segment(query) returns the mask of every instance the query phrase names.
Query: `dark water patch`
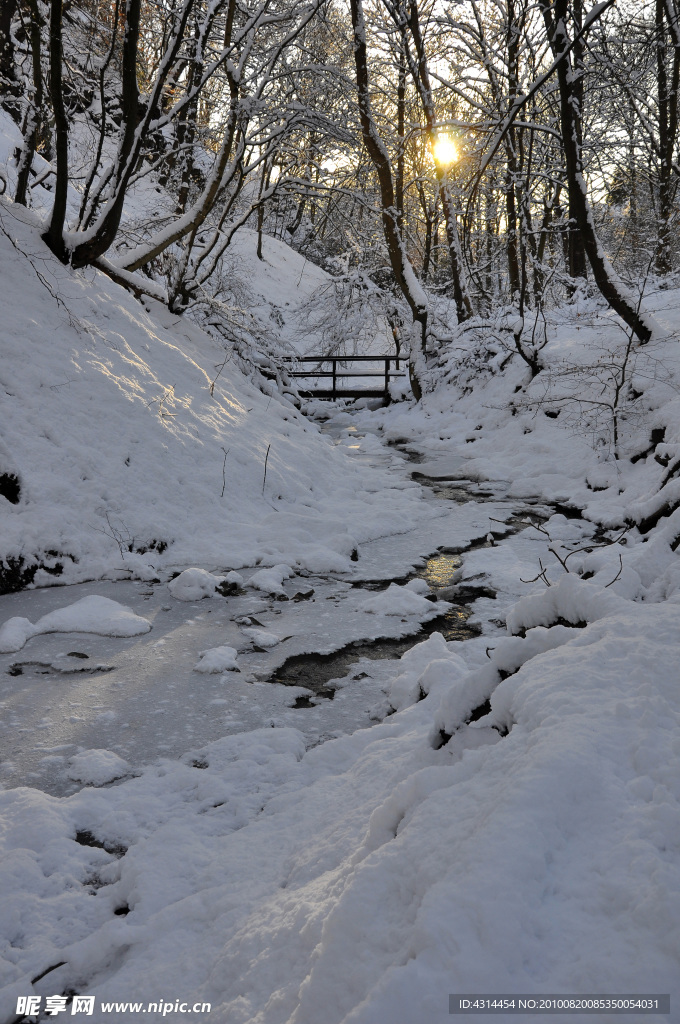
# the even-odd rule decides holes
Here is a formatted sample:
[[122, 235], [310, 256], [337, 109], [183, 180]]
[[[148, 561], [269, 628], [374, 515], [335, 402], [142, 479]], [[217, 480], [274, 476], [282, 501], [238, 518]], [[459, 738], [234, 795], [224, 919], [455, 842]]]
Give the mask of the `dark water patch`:
[[225, 597], [233, 596], [242, 592], [242, 588], [235, 582], [224, 581], [215, 587], [216, 592]]
[[[486, 488], [463, 477], [447, 477], [433, 478], [414, 470], [411, 475], [416, 482], [427, 487], [439, 498], [452, 501], [457, 504], [464, 504], [471, 501], [498, 501], [507, 502], [512, 501], [503, 492], [493, 488], [493, 483], [489, 481]], [[534, 518], [540, 521], [547, 521], [552, 514], [559, 513], [570, 519], [582, 519], [582, 510], [574, 506], [557, 502], [549, 502], [541, 499], [521, 498], [522, 506], [516, 507], [511, 517], [506, 520], [506, 525], [511, 528], [510, 532], [516, 532], [526, 526], [525, 518]]]
[[482, 631], [479, 626], [468, 624], [468, 620], [473, 611], [470, 607], [461, 604], [453, 606], [448, 612], [427, 623], [415, 642], [428, 638], [434, 632], [440, 632], [446, 641], [462, 641], [479, 636]]
[[407, 574], [400, 577], [395, 577], [387, 579], [379, 579], [371, 580], [363, 579], [356, 581], [348, 581], [353, 589], [364, 590], [371, 592], [381, 592], [385, 591], [394, 583], [401, 586], [405, 585], [414, 578], [414, 574]]
[[89, 672], [94, 673], [106, 673], [114, 670], [115, 666], [103, 664], [85, 664], [79, 659], [89, 657], [85, 655], [77, 655], [69, 662], [70, 654], [66, 658], [56, 659], [48, 662], [34, 659], [23, 660], [10, 664], [6, 673], [11, 676], [21, 676], [26, 668], [32, 668], [36, 674], [45, 675], [53, 674], [64, 675]]
[[[435, 601], [437, 596], [442, 596], [440, 591], [455, 582], [455, 574], [462, 564], [461, 552], [443, 549], [429, 556], [422, 568], [403, 576], [385, 579], [351, 581], [351, 588], [376, 592], [382, 592], [386, 590], [394, 583], [402, 587], [415, 579], [424, 579], [428, 584], [432, 592], [427, 598]], [[488, 544], [485, 539], [481, 544]]]
[[569, 519], [582, 519], [582, 509], [575, 506], [559, 503], [561, 502], [551, 502], [550, 504], [556, 514], [560, 514]]
[[[345, 663], [348, 667], [357, 657], [344, 657], [348, 649], [344, 648], [340, 651], [325, 655], [312, 653], [292, 656], [270, 676], [269, 682], [289, 686], [304, 687], [320, 698], [333, 699], [335, 690], [327, 686], [328, 680], [340, 678], [348, 672], [343, 670]], [[294, 707], [307, 707], [314, 706], [308, 698], [303, 696], [296, 699]]]
[[[473, 496], [466, 488], [447, 484], [438, 484], [434, 481], [428, 482], [427, 478], [419, 477], [418, 482], [431, 487], [435, 496], [445, 500], [450, 500], [458, 504], [465, 504], [474, 499]], [[414, 478], [419, 475], [414, 474]]]
[[405, 456], [407, 461], [413, 464], [421, 464], [426, 460], [426, 456], [418, 452], [411, 449], [399, 448]]
[[455, 501], [461, 505], [471, 501], [477, 500], [498, 499], [497, 493], [493, 490], [483, 488], [463, 477], [431, 477], [426, 474], [416, 471], [412, 471], [411, 476], [416, 482], [433, 490], [436, 496]]
[[[460, 553], [438, 552], [429, 558], [423, 568], [413, 575], [394, 580], [355, 581], [353, 587], [371, 591], [384, 591], [393, 583], [404, 585], [416, 577], [426, 581], [432, 591], [428, 598], [435, 602], [438, 597], [454, 596], [456, 603], [448, 610], [417, 629], [415, 633], [403, 638], [377, 638], [373, 640], [355, 641], [330, 654], [306, 654], [293, 656], [274, 672], [269, 681], [290, 686], [299, 686], [309, 690], [318, 698], [332, 699], [334, 692], [331, 682], [349, 675], [353, 666], [362, 658], [373, 660], [397, 660], [416, 644], [425, 640], [435, 632], [441, 633], [446, 641], [462, 641], [480, 635], [480, 627], [467, 625], [472, 609], [460, 599], [463, 593], [472, 595], [473, 599], [479, 596], [495, 597], [495, 591], [483, 586], [467, 586], [460, 591], [455, 587], [455, 595], [447, 595], [446, 590], [455, 586], [456, 575], [462, 564]], [[308, 696], [297, 697], [294, 707], [301, 708], [315, 706]]]
[[308, 697], [304, 695], [299, 695], [292, 706], [295, 710], [296, 709], [310, 708], [316, 706], [314, 702]]
[[454, 585], [450, 595], [445, 592], [442, 596], [450, 600], [455, 600], [465, 604], [471, 603], [480, 598], [496, 599], [498, 592], [489, 586], [466, 584]]
[[[269, 682], [290, 686], [298, 686], [310, 690], [318, 698], [333, 699], [335, 688], [330, 685], [332, 681], [349, 676], [352, 668], [360, 659], [379, 660], [397, 660], [416, 644], [425, 640], [435, 632], [441, 633], [445, 640], [465, 640], [480, 635], [479, 627], [466, 624], [472, 609], [462, 606], [457, 606], [429, 622], [416, 633], [400, 639], [388, 638], [354, 642], [335, 652], [328, 654], [308, 654], [292, 656], [271, 675]], [[298, 708], [314, 706], [310, 699], [304, 696], [298, 698], [293, 706]]]
[[546, 503], [540, 502], [534, 503], [527, 503], [527, 507], [514, 510], [512, 519], [507, 520], [508, 524], [517, 524], [518, 528], [528, 525], [527, 520], [537, 520], [541, 522], [547, 521], [553, 513], [552, 507], [549, 509]]
[[419, 452], [407, 447], [409, 440], [405, 438], [389, 439], [386, 443], [389, 447], [397, 448], [407, 461], [414, 464], [420, 464], [426, 460], [426, 456]]

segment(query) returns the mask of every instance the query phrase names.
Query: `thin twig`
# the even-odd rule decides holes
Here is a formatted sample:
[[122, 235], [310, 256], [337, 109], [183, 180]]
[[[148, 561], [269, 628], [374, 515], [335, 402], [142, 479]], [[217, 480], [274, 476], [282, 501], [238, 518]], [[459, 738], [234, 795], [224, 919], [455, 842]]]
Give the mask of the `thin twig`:
[[211, 396], [213, 396], [214, 392], [215, 385], [218, 379], [224, 368], [233, 355], [233, 351], [225, 357], [225, 358], [222, 364], [218, 367], [216, 375], [210, 385], [209, 391]]
[[159, 402], [159, 417], [173, 417], [177, 415], [176, 413], [170, 412], [164, 409], [163, 405], [166, 400], [170, 398], [174, 398], [174, 384], [170, 388], [166, 388], [164, 395], [158, 396], [147, 403], [147, 409], [156, 402]]
[[262, 490], [262, 494], [264, 495], [265, 486], [266, 480], [268, 459], [271, 446], [271, 442], [268, 446], [265, 459], [264, 466], [264, 470]]
[[541, 570], [533, 579], [527, 580], [520, 578], [520, 582], [528, 584], [536, 582], [538, 579], [542, 579], [546, 586], [550, 587], [551, 584], [547, 577], [546, 573], [546, 569], [543, 565], [541, 560], [539, 557], [539, 565]]
[[223, 468], [222, 466], [223, 484], [222, 491], [220, 497], [223, 497], [225, 492], [226, 484], [225, 469], [227, 456], [230, 450], [229, 448], [225, 450], [223, 446], [221, 446], [221, 449], [224, 453]]
[[623, 567], [623, 562], [621, 553], [619, 553], [620, 568], [617, 574], [611, 582], [605, 585], [605, 588], [609, 587], [619, 579], [622, 573]]

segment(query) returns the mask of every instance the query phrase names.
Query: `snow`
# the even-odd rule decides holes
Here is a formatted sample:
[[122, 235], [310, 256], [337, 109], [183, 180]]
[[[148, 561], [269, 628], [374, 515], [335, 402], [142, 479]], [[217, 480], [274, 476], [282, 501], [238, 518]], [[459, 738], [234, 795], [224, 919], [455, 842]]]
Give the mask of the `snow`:
[[237, 662], [237, 652], [234, 648], [227, 646], [221, 646], [201, 652], [199, 656], [200, 660], [194, 667], [194, 671], [201, 673], [220, 673], [228, 671], [240, 671]]
[[24, 617], [12, 617], [0, 627], [0, 652], [15, 652], [21, 649], [30, 638], [41, 634], [60, 632], [65, 633], [72, 632], [91, 633], [115, 637], [132, 637], [148, 632], [151, 628], [151, 623], [128, 608], [106, 597], [91, 595], [43, 616], [34, 624]]
[[[670, 289], [645, 300], [661, 331], [632, 359], [630, 385], [642, 398], [623, 397], [615, 433], [606, 381], [591, 379], [598, 359], [617, 366], [625, 337], [593, 301], [552, 312], [543, 370], [532, 381], [490, 331], [469, 329], [431, 365], [423, 402], [339, 414], [323, 434], [274, 389], [230, 365], [215, 379], [225, 351], [186, 317], [173, 316], [150, 297], [143, 306], [95, 271], [75, 273], [45, 255], [35, 214], [1, 203], [0, 266], [9, 303], [3, 307], [0, 472], [16, 474], [22, 491], [17, 505], [0, 497], [2, 578], [34, 568], [33, 587], [0, 597], [0, 769], [0, 1018], [14, 1020], [18, 996], [77, 992], [105, 1000], [209, 1002], [212, 1010], [194, 1018], [237, 1024], [444, 1024], [450, 992], [670, 993], [673, 1021], [680, 996], [680, 633], [680, 509], [675, 510], [680, 431], [679, 293]], [[310, 298], [323, 275], [268, 239], [262, 268], [246, 232], [238, 240], [260, 320], [280, 308], [286, 342], [295, 343], [295, 279]], [[288, 660], [324, 655], [380, 637], [414, 642], [399, 659], [351, 663], [327, 700], [308, 688], [268, 682]], [[421, 625], [450, 611], [454, 593], [480, 594], [468, 619], [480, 636], [448, 641], [439, 630], [415, 643]], [[432, 554], [452, 570], [445, 586], [422, 568]], [[422, 459], [411, 465], [384, 443], [398, 439]], [[403, 582], [418, 565], [427, 578]]]
[[285, 596], [285, 592], [282, 585], [284, 580], [288, 579], [294, 575], [293, 570], [287, 565], [280, 564], [268, 569], [263, 569], [256, 572], [249, 578], [248, 585], [256, 589], [272, 595]]
[[280, 637], [271, 632], [265, 630], [254, 628], [244, 628], [243, 633], [255, 644], [260, 647], [267, 648], [271, 648], [277, 645], [280, 641]]
[[400, 616], [414, 614], [424, 616], [435, 615], [451, 606], [444, 604], [435, 609], [425, 597], [404, 586], [393, 583], [386, 590], [362, 602], [361, 609], [371, 614], [380, 614]]
[[25, 644], [29, 638], [35, 635], [35, 626], [25, 617], [15, 616], [5, 622], [0, 629], [0, 651], [5, 652], [14, 652], [20, 650]]
[[[27, 865], [51, 866], [50, 891], [41, 886], [42, 927], [31, 942], [14, 952], [6, 977], [9, 997], [22, 977], [65, 958], [57, 984], [67, 986], [78, 975], [98, 998], [152, 998], [152, 990], [210, 1000], [218, 1019], [284, 1021], [418, 1021], [448, 1019], [448, 991], [674, 991], [680, 943], [676, 846], [680, 821], [675, 763], [680, 709], [674, 678], [677, 635], [674, 608], [641, 610], [647, 639], [639, 642], [640, 609], [599, 620], [559, 648], [535, 656], [495, 689], [491, 714], [513, 721], [506, 738], [482, 721], [463, 725], [467, 709], [461, 702], [451, 719], [451, 696], [467, 685], [461, 659], [439, 639], [411, 650], [405, 668], [431, 680], [429, 695], [372, 729], [337, 739], [307, 752], [295, 730], [271, 729], [218, 741], [203, 750], [198, 768], [170, 761], [110, 790], [84, 790], [63, 801], [22, 789], [1, 794], [11, 818], [8, 853], [25, 851], [26, 869], [15, 877], [5, 936], [34, 886]], [[130, 846], [122, 860], [72, 841], [74, 823], [113, 845]], [[107, 882], [94, 896], [72, 887], [71, 877], [87, 878], [94, 870]], [[431, 733], [441, 714], [454, 737], [434, 750]], [[112, 973], [106, 966], [127, 946], [131, 951]], [[110, 916], [123, 903], [132, 908], [123, 921]], [[50, 854], [40, 837], [46, 828], [51, 834]], [[643, 743], [653, 730], [655, 745]]]
[[390, 705], [393, 710], [401, 710], [415, 703], [429, 694], [433, 686], [440, 682], [449, 687], [457, 677], [465, 676], [467, 669], [466, 664], [460, 656], [452, 652], [452, 644], [447, 644], [441, 634], [435, 632], [425, 641], [415, 646], [401, 658], [398, 673], [390, 680], [388, 693]]
[[[143, 305], [97, 270], [76, 272], [49, 258], [49, 278], [45, 274], [37, 214], [3, 201], [0, 205], [0, 267], [7, 295], [22, 297], [3, 311], [3, 435], [0, 447], [0, 473], [16, 474], [21, 492], [17, 505], [4, 500], [0, 555], [2, 573], [21, 573], [40, 586], [104, 577], [150, 579], [194, 567], [222, 576], [252, 565], [264, 570], [281, 564], [313, 572], [352, 572], [352, 553], [367, 542], [416, 524], [425, 512], [421, 493], [407, 481], [392, 481], [387, 463], [383, 469], [356, 461], [308, 422], [272, 383], [252, 381], [230, 362], [224, 367], [225, 347], [185, 317], [177, 317], [151, 297]], [[389, 508], [377, 506], [375, 495], [389, 493]], [[26, 359], [26, 352], [40, 353], [40, 358]]]
[[97, 787], [102, 786], [131, 774], [132, 770], [127, 762], [111, 751], [92, 749], [75, 755], [70, 759], [67, 774], [70, 779]]
[[177, 577], [169, 582], [168, 588], [173, 597], [182, 601], [195, 601], [207, 597], [214, 596], [217, 588], [226, 578], [225, 576], [218, 576], [199, 568], [189, 568], [180, 573]]

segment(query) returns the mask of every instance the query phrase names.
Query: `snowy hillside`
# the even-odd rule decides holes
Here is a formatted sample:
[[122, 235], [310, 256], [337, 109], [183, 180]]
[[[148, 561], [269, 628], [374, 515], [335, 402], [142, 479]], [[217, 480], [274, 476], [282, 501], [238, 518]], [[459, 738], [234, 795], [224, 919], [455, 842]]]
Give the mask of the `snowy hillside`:
[[[6, 203], [0, 210], [0, 263], [6, 299], [0, 330], [3, 351], [0, 473], [5, 481], [1, 557], [6, 590], [21, 582], [71, 582], [128, 569], [151, 577], [159, 566], [182, 566], [195, 561], [228, 569], [292, 560], [296, 566], [316, 571], [348, 569], [356, 544], [414, 523], [420, 500], [413, 488], [395, 487], [391, 506], [376, 508], [372, 496], [383, 483], [339, 452], [279, 393], [263, 394], [226, 357], [224, 348], [185, 318], [175, 316], [152, 298], [143, 306], [99, 271], [74, 273], [46, 254], [32, 214]], [[289, 251], [293, 278], [302, 259]]]

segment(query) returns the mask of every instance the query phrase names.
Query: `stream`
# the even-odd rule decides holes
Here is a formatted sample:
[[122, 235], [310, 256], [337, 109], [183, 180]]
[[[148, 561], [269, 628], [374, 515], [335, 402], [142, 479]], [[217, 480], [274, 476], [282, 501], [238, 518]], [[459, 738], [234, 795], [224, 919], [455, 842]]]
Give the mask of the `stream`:
[[[499, 537], [516, 528], [522, 509], [497, 492], [446, 479], [445, 465], [423, 463], [417, 454], [393, 447], [361, 453], [361, 433], [346, 427], [335, 432], [333, 440], [374, 463], [399, 458], [398, 470], [422, 483], [431, 515], [419, 529], [364, 544], [352, 576], [299, 574], [284, 583], [284, 600], [246, 587], [235, 594], [188, 602], [173, 599], [166, 582], [102, 581], [32, 590], [0, 596], [0, 624], [15, 615], [32, 620], [89, 595], [101, 595], [128, 606], [152, 623], [151, 632], [128, 640], [83, 633], [56, 633], [33, 637], [19, 653], [0, 655], [0, 783], [7, 788], [25, 784], [55, 795], [67, 795], [82, 787], [83, 781], [69, 776], [69, 759], [87, 749], [110, 749], [128, 762], [131, 774], [160, 758], [198, 758], [203, 745], [224, 735], [264, 727], [293, 727], [303, 732], [308, 746], [372, 724], [391, 712], [383, 688], [393, 672], [392, 661], [437, 630], [448, 640], [466, 641], [481, 634], [481, 624], [471, 619], [475, 598], [496, 596], [487, 586], [455, 588], [465, 549], [489, 544], [489, 519], [506, 520], [492, 530]], [[368, 615], [362, 606], [368, 597], [396, 582], [402, 585], [416, 578], [426, 581], [432, 608], [426, 621], [390, 614]], [[194, 670], [201, 652], [226, 644], [237, 649], [239, 670], [201, 675]], [[243, 630], [265, 629], [279, 640], [268, 649], [257, 645]], [[258, 569], [240, 570], [246, 581]]]

